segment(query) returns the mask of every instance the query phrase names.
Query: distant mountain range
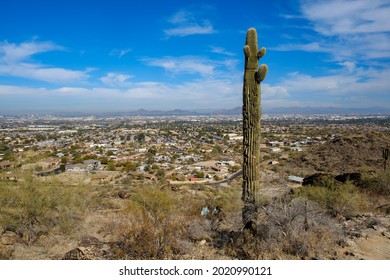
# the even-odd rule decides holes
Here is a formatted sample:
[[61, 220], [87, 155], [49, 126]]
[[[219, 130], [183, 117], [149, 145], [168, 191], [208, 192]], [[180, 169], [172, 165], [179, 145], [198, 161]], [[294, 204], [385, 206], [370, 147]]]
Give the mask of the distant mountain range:
[[[375, 107], [365, 108], [347, 108], [325, 107], [281, 107], [279, 108], [263, 109], [262, 113], [267, 114], [308, 114], [306, 115], [315, 114], [370, 114], [370, 113], [374, 114], [379, 113], [386, 114], [390, 114], [390, 109], [388, 108]], [[242, 115], [242, 107], [236, 107], [231, 109], [209, 110], [184, 110], [178, 109], [166, 111], [160, 110], [146, 110], [142, 109], [135, 111], [119, 113], [115, 113], [114, 115], [132, 116], [185, 116], [208, 115]], [[107, 113], [107, 115], [112, 115], [112, 113]]]
[[280, 108], [264, 109], [262, 113], [273, 114], [374, 114], [378, 113], [385, 114], [390, 114], [390, 108], [377, 107], [359, 108], [348, 108], [326, 107], [282, 107]]
[[[196, 110], [184, 110], [180, 109], [168, 110], [150, 110], [140, 109], [135, 111], [94, 113], [74, 112], [65, 112], [39, 113], [36, 115], [47, 115], [47, 114], [64, 117], [84, 117], [93, 115], [99, 117], [122, 116], [188, 116], [211, 115], [242, 115], [242, 107], [240, 106], [230, 109], [224, 109], [214, 110], [210, 109]], [[325, 107], [282, 107], [278, 108], [263, 108], [262, 114], [300, 114], [304, 115], [321, 114], [390, 114], [390, 108], [377, 107], [361, 108], [347, 108]]]

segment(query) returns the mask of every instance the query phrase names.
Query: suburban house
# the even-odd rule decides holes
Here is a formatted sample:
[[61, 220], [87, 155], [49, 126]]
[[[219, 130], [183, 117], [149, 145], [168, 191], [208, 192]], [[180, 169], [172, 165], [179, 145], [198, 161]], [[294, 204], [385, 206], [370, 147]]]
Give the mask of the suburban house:
[[220, 159], [217, 163], [217, 165], [226, 165], [233, 166], [235, 165], [235, 161], [231, 159], [225, 158]]
[[12, 167], [13, 164], [11, 162], [7, 161], [3, 161], [1, 162], [0, 163], [0, 170]]
[[88, 165], [83, 163], [79, 163], [75, 164], [67, 164], [66, 167], [66, 172], [86, 172], [87, 170]]
[[69, 172], [86, 172], [97, 171], [99, 168], [101, 164], [102, 163], [98, 160], [91, 159], [89, 160], [84, 160], [83, 163], [71, 164], [66, 165], [66, 171]]
[[301, 152], [303, 150], [302, 147], [298, 146], [294, 146], [289, 148], [293, 151], [297, 151]]

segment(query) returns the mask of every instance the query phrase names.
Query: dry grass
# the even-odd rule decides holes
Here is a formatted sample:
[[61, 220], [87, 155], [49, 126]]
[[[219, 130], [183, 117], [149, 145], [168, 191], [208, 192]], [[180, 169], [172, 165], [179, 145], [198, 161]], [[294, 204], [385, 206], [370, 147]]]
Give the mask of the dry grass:
[[[271, 197], [259, 196], [258, 201], [258, 227], [255, 235], [242, 229], [241, 212], [242, 207], [240, 181], [235, 181], [230, 187], [182, 186], [177, 192], [162, 186], [135, 186], [85, 185], [83, 178], [76, 187], [65, 187], [53, 181], [48, 184], [31, 177], [19, 184], [12, 185], [0, 184], [1, 215], [0, 221], [2, 228], [7, 227], [29, 237], [29, 246], [51, 246], [57, 250], [57, 255], [71, 244], [76, 244], [84, 236], [90, 235], [113, 245], [109, 255], [111, 259], [309, 259], [330, 259], [338, 257], [335, 252], [337, 245], [344, 237], [333, 215], [350, 215], [359, 212], [362, 197], [360, 191], [349, 183], [337, 188], [330, 182], [324, 182], [324, 186], [310, 187], [302, 189], [299, 194]], [[201, 216], [200, 212], [204, 206], [208, 206], [211, 211], [218, 206], [222, 208], [222, 214]], [[61, 235], [65, 238], [61, 247], [55, 247], [56, 239], [55, 235]], [[0, 250], [2, 258], [12, 258], [13, 253]], [[47, 249], [51, 256], [56, 255], [54, 251]], [[126, 196], [120, 197], [119, 192], [126, 192]]]
[[329, 259], [335, 254], [334, 249], [342, 235], [332, 219], [326, 216], [318, 205], [299, 198], [300, 199], [276, 199], [270, 202], [267, 206], [261, 207], [258, 212], [258, 222], [257, 232], [254, 234], [248, 231], [235, 232], [231, 232], [223, 237], [225, 241], [221, 246], [230, 255], [234, 258], [243, 259], [317, 259], [322, 258]]
[[80, 186], [76, 188], [61, 187], [58, 183], [52, 182], [49, 184], [45, 184], [35, 178], [29, 173], [25, 173], [20, 181], [14, 184], [4, 183], [0, 183], [0, 224], [5, 230], [9, 230], [15, 232], [21, 236], [24, 240], [30, 244], [36, 241], [40, 236], [49, 232], [60, 232], [64, 234], [68, 234], [73, 231], [84, 213], [88, 207], [88, 186]]

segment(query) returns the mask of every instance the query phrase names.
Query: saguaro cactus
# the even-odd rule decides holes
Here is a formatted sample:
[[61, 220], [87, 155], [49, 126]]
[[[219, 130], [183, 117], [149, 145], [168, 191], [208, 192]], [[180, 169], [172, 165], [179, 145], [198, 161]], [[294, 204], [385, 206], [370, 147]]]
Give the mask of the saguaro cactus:
[[389, 148], [385, 148], [382, 150], [382, 154], [384, 161], [384, 170], [386, 173], [387, 167], [387, 163], [389, 156]]
[[265, 54], [266, 50], [264, 47], [258, 50], [257, 34], [255, 28], [250, 28], [247, 32], [246, 39], [246, 43], [244, 47], [245, 61], [245, 68], [243, 86], [243, 173], [242, 196], [242, 200], [244, 204], [242, 212], [244, 227], [248, 229], [255, 230], [256, 224], [256, 209], [255, 205], [256, 199], [256, 194], [260, 186], [260, 118], [261, 114], [260, 103], [260, 82], [263, 81], [268, 71], [267, 65], [263, 64], [258, 67], [258, 61]]

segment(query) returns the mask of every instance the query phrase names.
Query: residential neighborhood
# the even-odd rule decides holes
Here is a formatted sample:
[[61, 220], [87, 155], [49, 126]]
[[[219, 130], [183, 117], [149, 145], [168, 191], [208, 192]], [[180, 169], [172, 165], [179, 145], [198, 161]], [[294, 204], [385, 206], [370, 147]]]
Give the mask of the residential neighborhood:
[[[240, 116], [141, 116], [104, 118], [88, 117], [27, 116], [19, 117], [4, 116], [0, 118], [0, 162], [1, 178], [18, 178], [17, 171], [30, 171], [37, 176], [47, 176], [83, 174], [102, 183], [112, 182], [112, 184], [124, 182], [150, 181], [176, 185], [181, 184], [212, 183], [227, 179], [241, 169], [242, 159], [242, 136]], [[345, 125], [342, 117], [327, 116], [332, 123], [327, 124], [323, 116], [310, 116], [310, 122], [303, 116], [271, 116], [265, 115], [262, 125], [263, 136], [261, 142], [262, 159], [265, 165], [274, 170], [282, 161], [314, 144], [320, 144], [335, 137], [335, 121], [340, 130], [358, 129], [359, 125], [352, 122], [350, 116], [345, 117]], [[368, 130], [384, 130], [380, 124], [365, 126]], [[380, 116], [372, 116], [375, 121], [384, 119]], [[330, 128], [333, 132], [327, 133]], [[298, 174], [285, 174], [293, 176]]]
[[[0, 210], [0, 258], [17, 259], [122, 259], [125, 253], [132, 258], [148, 256], [160, 248], [156, 241], [168, 242], [169, 252], [185, 259], [193, 259], [194, 252], [200, 252], [199, 258], [234, 259], [243, 257], [231, 248], [243, 249], [242, 237], [243, 149], [242, 117], [238, 115], [70, 117], [28, 115], [24, 116], [0, 116]], [[314, 240], [312, 253], [305, 253], [302, 258], [310, 259], [319, 252], [329, 259], [354, 259], [369, 258], [373, 252], [379, 258], [389, 258], [380, 251], [365, 250], [367, 241], [374, 245], [369, 248], [381, 248], [376, 244], [388, 244], [389, 231], [383, 227], [389, 224], [388, 185], [389, 116], [376, 115], [366, 116], [265, 115], [261, 121], [259, 187], [256, 192], [261, 230], [279, 230], [278, 239], [258, 239], [267, 246], [265, 257], [284, 244], [295, 250], [297, 240], [301, 242], [298, 249], [303, 248], [308, 240]], [[290, 251], [294, 259], [302, 251]]]

